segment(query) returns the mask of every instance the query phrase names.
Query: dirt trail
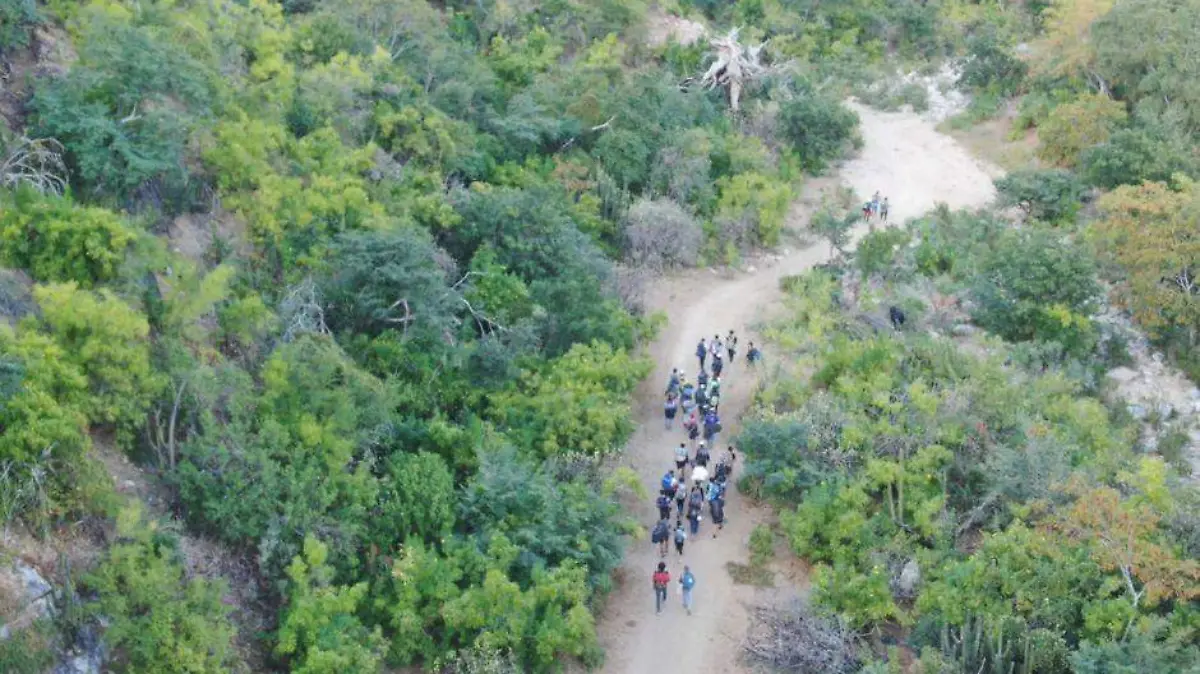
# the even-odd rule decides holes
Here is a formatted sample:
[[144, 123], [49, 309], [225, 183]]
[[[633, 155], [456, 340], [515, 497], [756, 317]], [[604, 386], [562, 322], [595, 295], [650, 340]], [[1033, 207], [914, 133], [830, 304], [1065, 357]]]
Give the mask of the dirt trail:
[[[681, 671], [700, 672], [743, 672], [738, 647], [748, 624], [748, 604], [756, 593], [749, 587], [735, 585], [726, 570], [727, 562], [746, 562], [749, 535], [755, 524], [767, 518], [767, 512], [753, 508], [732, 488], [726, 506], [727, 523], [719, 538], [712, 538], [713, 527], [706, 519], [698, 536], [688, 540], [682, 560], [672, 551], [668, 559], [673, 582], [687, 563], [697, 578], [694, 615], [683, 612], [674, 582], [663, 614], [656, 617], [649, 575], [660, 557], [648, 538], [632, 542], [600, 625], [601, 640], [608, 654], [603, 671], [634, 674]], [[664, 471], [672, 467], [673, 449], [683, 438], [682, 430], [664, 431], [660, 396], [671, 368], [679, 367], [693, 377], [698, 367], [694, 352], [698, 339], [735, 330], [740, 337], [738, 358], [723, 374], [721, 448], [738, 430], [737, 420], [748, 407], [756, 382], [744, 359], [747, 341], [759, 341], [752, 327], [779, 305], [779, 279], [803, 271], [828, 259], [828, 245], [819, 243], [761, 262], [755, 272], [724, 275], [703, 269], [665, 281], [648, 298], [650, 308], [666, 311], [669, 323], [651, 352], [657, 369], [640, 390], [641, 422], [627, 449], [626, 460], [653, 494]], [[919, 215], [943, 201], [954, 207], [983, 205], [993, 197], [991, 177], [1000, 171], [977, 162], [952, 140], [912, 113], [881, 113], [855, 104], [865, 143], [861, 156], [843, 166], [838, 177], [865, 201], [876, 189], [891, 197], [893, 222]], [[838, 183], [834, 179], [812, 180], [794, 207], [791, 228], [802, 230], [822, 188]], [[651, 498], [637, 507], [637, 517], [647, 526], [657, 518]]]

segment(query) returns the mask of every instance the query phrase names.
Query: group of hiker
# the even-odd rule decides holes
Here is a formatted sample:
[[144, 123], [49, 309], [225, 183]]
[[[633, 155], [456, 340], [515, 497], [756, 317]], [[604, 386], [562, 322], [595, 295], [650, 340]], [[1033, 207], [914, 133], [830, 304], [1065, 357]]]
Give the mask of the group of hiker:
[[863, 204], [863, 218], [869, 222], [877, 216], [881, 222], [887, 222], [890, 205], [888, 197], [881, 197], [880, 192], [876, 191], [871, 200]]
[[[672, 370], [666, 388], [664, 408], [666, 430], [673, 430], [676, 416], [683, 413], [682, 427], [686, 439], [673, 449], [674, 468], [663, 473], [656, 502], [658, 519], [651, 532], [651, 542], [657, 546], [661, 557], [667, 558], [672, 541], [678, 557], [682, 559], [687, 539], [699, 536], [705, 503], [713, 526], [713, 539], [723, 528], [726, 490], [737, 458], [736, 449], [731, 445], [714, 461], [712, 454], [723, 429], [719, 413], [722, 390], [722, 375], [727, 365], [734, 362], [739, 349], [738, 338], [732, 329], [724, 339], [718, 333], [710, 340], [700, 339], [695, 352], [699, 367], [694, 383], [678, 367]], [[665, 561], [660, 561], [652, 574], [657, 614], [663, 610], [671, 578]], [[690, 616], [692, 608], [692, 590], [697, 579], [686, 564], [678, 579], [684, 607]], [[762, 359], [761, 351], [750, 341], [746, 356], [747, 364], [754, 365]]]

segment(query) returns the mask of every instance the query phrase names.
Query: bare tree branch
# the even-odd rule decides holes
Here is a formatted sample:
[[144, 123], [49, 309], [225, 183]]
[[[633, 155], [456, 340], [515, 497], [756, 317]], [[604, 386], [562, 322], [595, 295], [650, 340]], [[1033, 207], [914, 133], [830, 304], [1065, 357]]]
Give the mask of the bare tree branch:
[[68, 172], [63, 158], [64, 148], [56, 139], [31, 139], [23, 137], [9, 155], [0, 165], [0, 186], [14, 189], [21, 184], [29, 185], [41, 193], [59, 195], [64, 193], [67, 183]]

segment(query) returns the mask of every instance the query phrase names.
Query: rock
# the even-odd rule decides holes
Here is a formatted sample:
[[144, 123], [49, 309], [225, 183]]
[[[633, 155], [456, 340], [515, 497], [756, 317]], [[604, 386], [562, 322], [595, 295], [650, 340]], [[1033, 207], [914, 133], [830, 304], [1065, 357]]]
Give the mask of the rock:
[[1160, 420], [1165, 420], [1169, 419], [1175, 410], [1171, 404], [1166, 402], [1162, 402], [1157, 405], [1156, 412], [1157, 410]]
[[1200, 387], [1193, 387], [1189, 392], [1189, 397], [1194, 401], [1200, 401]]
[[39, 619], [47, 616], [51, 610], [52, 588], [36, 569], [18, 560], [8, 569], [0, 570], [0, 583], [8, 587], [17, 593], [15, 599], [18, 607], [12, 619], [0, 626], [0, 640], [8, 639], [12, 631], [23, 629]]
[[1125, 384], [1138, 377], [1138, 373], [1133, 369], [1126, 367], [1118, 367], [1108, 372], [1107, 377], [1120, 384]]
[[747, 267], [747, 272], [751, 274], [756, 273], [757, 269], [755, 266], [751, 265], [751, 266]]
[[70, 650], [64, 654], [53, 670], [53, 674], [100, 674], [104, 663], [105, 648], [95, 628], [89, 626], [80, 633], [76, 642]]
[[1140, 421], [1144, 420], [1148, 415], [1148, 411], [1145, 406], [1138, 404], [1127, 404], [1127, 409], [1134, 419]]
[[967, 337], [973, 335], [977, 330], [975, 326], [968, 324], [956, 324], [951, 329], [951, 334], [956, 337]]
[[920, 581], [920, 571], [919, 566], [915, 559], [910, 559], [905, 564], [900, 574], [898, 581], [898, 589], [903, 596], [913, 596]]

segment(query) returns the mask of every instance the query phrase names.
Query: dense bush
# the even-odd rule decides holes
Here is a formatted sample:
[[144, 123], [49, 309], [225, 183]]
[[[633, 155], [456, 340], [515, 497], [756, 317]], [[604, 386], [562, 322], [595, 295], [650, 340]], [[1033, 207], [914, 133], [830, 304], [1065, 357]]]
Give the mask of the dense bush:
[[837, 99], [808, 87], [803, 87], [796, 94], [794, 99], [781, 107], [779, 118], [781, 135], [798, 155], [801, 164], [805, 169], [815, 172], [824, 170], [829, 162], [841, 156], [853, 139], [858, 121], [857, 115], [842, 105]]
[[1072, 102], [1056, 106], [1039, 128], [1039, 144], [1037, 152], [1040, 158], [1057, 166], [1072, 168], [1078, 163], [1082, 152], [1092, 146], [1108, 141], [1112, 135], [1127, 119], [1125, 104], [1099, 94], [1087, 94]]
[[105, 622], [104, 639], [114, 656], [113, 663], [129, 672], [170, 672], [213, 673], [226, 671], [234, 656], [231, 644], [233, 628], [229, 621], [230, 608], [222, 601], [224, 587], [199, 578], [187, 579], [170, 535], [158, 530], [155, 524], [143, 521], [140, 508], [132, 508], [122, 512], [118, 520], [118, 542], [110, 548], [96, 570], [84, 578], [84, 587], [97, 597], [89, 606], [90, 612]]
[[30, 28], [40, 20], [35, 0], [0, 0], [0, 56], [11, 50], [22, 48], [28, 45]]
[[1058, 169], [1014, 171], [994, 181], [999, 197], [998, 202], [1002, 207], [1018, 206], [1031, 218], [1052, 223], [1068, 222], [1077, 213], [1086, 190], [1074, 173]]
[[703, 239], [703, 233], [699, 224], [693, 216], [673, 201], [661, 200], [643, 200], [634, 204], [626, 215], [625, 228], [626, 256], [635, 264], [656, 269], [667, 267], [690, 267], [696, 264]]
[[134, 239], [134, 231], [111, 211], [74, 205], [68, 198], [41, 195], [28, 188], [17, 191], [13, 200], [0, 200], [0, 253], [7, 264], [25, 268], [39, 281], [73, 281], [85, 287], [114, 278], [126, 250]]

